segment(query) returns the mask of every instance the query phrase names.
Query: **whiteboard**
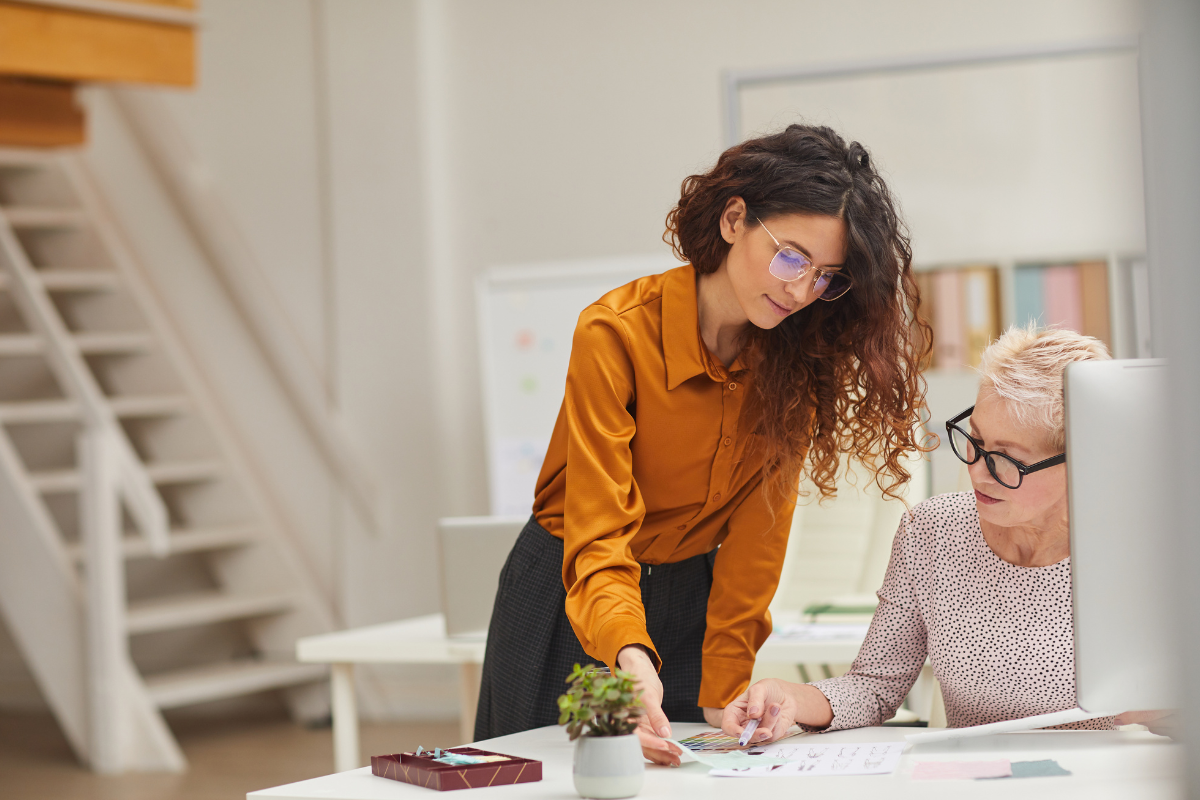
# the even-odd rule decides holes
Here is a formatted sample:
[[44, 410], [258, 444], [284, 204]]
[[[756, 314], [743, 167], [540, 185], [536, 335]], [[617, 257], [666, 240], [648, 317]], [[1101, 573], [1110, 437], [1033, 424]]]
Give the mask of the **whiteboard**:
[[665, 255], [554, 262], [535, 265], [491, 268], [476, 281], [476, 293], [487, 448], [491, 515], [529, 515], [534, 497], [534, 488], [562, 402], [573, 334], [580, 313], [609, 291], [642, 276], [660, 273], [680, 265], [674, 258]]

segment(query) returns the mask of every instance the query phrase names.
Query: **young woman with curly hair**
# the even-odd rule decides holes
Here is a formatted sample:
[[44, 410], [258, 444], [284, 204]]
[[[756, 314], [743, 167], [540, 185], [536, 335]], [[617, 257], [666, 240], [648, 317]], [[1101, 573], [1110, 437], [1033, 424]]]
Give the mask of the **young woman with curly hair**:
[[639, 731], [647, 757], [662, 763], [678, 763], [666, 737], [672, 720], [721, 722], [721, 710], [747, 688], [757, 650], [771, 632], [768, 605], [777, 587], [802, 466], [822, 496], [832, 496], [842, 454], [867, 464], [881, 489], [891, 495], [910, 478], [903, 459], [919, 448], [916, 432], [923, 399], [918, 365], [927, 336], [913, 335], [912, 320], [918, 297], [906, 232], [887, 187], [861, 144], [848, 144], [829, 128], [792, 125], [780, 133], [744, 142], [725, 151], [711, 171], [685, 179], [678, 204], [667, 217], [667, 240], [686, 265], [615, 289], [581, 312], [574, 336], [565, 395], [536, 489], [533, 513], [504, 567], [492, 617], [476, 722], [478, 740], [557, 722], [556, 700], [573, 663], [597, 661], [632, 672], [639, 682], [646, 711]]

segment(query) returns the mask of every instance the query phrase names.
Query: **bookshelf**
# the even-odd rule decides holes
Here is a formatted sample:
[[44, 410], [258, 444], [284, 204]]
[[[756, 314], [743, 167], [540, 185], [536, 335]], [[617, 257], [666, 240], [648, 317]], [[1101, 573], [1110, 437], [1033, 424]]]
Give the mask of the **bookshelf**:
[[[982, 350], [1006, 328], [1035, 317], [1044, 325], [1058, 325], [1096, 336], [1106, 343], [1115, 358], [1146, 358], [1152, 355], [1148, 274], [1143, 254], [1084, 254], [1070, 257], [973, 260], [954, 263], [924, 264], [914, 266], [922, 297], [921, 312], [933, 321], [935, 354], [925, 369], [930, 417], [927, 429], [944, 439], [945, 421], [973, 403], [978, 387], [977, 368]], [[944, 442], [930, 455], [929, 492], [933, 494], [969, 489], [966, 471]]]

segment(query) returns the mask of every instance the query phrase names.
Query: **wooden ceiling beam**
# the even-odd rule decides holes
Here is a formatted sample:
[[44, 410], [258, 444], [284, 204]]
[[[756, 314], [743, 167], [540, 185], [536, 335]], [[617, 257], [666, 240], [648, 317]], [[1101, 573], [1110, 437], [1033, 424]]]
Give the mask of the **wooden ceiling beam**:
[[[123, 82], [191, 86], [195, 83], [195, 33], [190, 25], [169, 24], [124, 16], [76, 11], [52, 4], [12, 2], [0, 2], [0, 74], [45, 78], [70, 82]], [[145, 3], [119, 3], [133, 8], [158, 6]]]

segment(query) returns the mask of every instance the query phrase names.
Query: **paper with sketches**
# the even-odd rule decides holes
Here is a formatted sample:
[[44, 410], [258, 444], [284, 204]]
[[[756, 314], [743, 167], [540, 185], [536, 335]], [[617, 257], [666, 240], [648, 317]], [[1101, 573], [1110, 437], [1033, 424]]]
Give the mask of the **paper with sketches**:
[[673, 740], [666, 740], [682, 748], [681, 763], [697, 762], [705, 765], [714, 770], [726, 770], [745, 769], [755, 767], [768, 767], [787, 763], [786, 759], [761, 754], [757, 752], [757, 747], [753, 753], [744, 751], [716, 752], [690, 749], [679, 741]]
[[897, 742], [877, 743], [823, 744], [807, 739], [795, 743], [785, 742], [758, 747], [762, 755], [787, 760], [784, 764], [743, 768], [713, 770], [710, 775], [721, 777], [775, 777], [798, 776], [877, 775], [894, 773], [905, 745]]

